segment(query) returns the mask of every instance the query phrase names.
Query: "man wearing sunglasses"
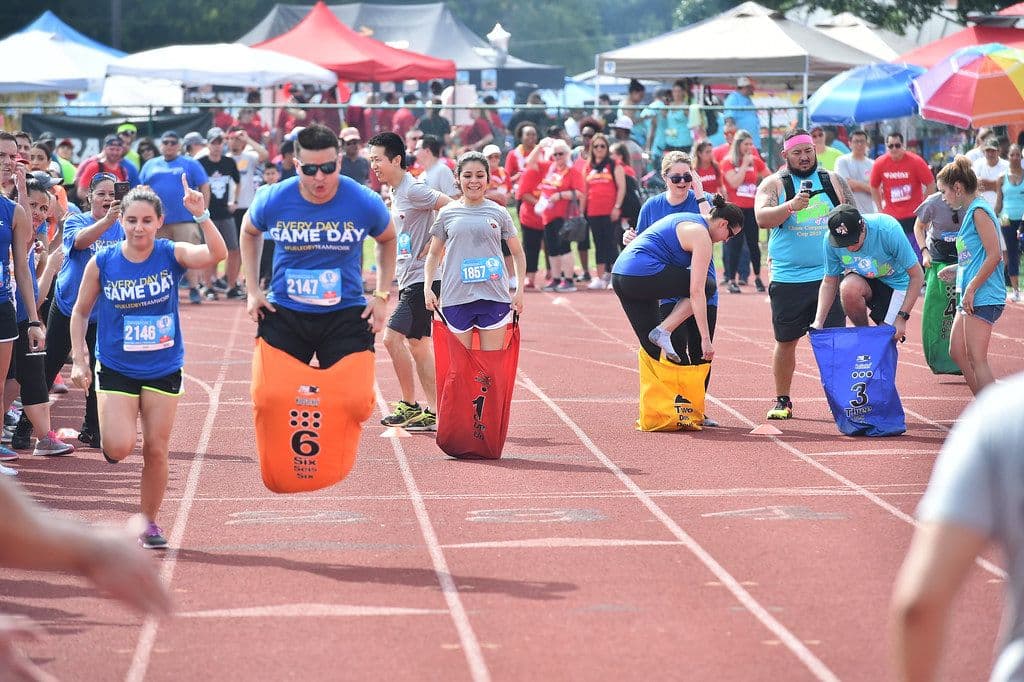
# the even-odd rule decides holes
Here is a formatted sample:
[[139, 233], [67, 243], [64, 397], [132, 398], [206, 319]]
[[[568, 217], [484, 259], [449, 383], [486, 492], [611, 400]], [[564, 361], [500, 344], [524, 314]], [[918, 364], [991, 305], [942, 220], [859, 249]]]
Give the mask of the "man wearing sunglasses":
[[[823, 242], [830, 211], [840, 204], [855, 204], [855, 198], [846, 181], [836, 173], [819, 168], [813, 138], [806, 130], [798, 128], [786, 134], [783, 145], [784, 167], [761, 182], [755, 196], [755, 216], [760, 227], [769, 230], [769, 257], [771, 261], [771, 280], [769, 290], [775, 346], [772, 363], [777, 402], [767, 413], [767, 419], [790, 419], [794, 413], [790, 391], [795, 370], [797, 345], [815, 319], [819, 304], [819, 291], [825, 270]], [[827, 302], [822, 327], [844, 326], [845, 318], [837, 296]]]
[[[268, 293], [253, 285], [249, 288], [247, 306], [250, 317], [258, 324], [257, 335], [270, 345], [308, 364], [315, 354], [321, 368], [328, 368], [346, 355], [374, 349], [374, 335], [383, 329], [387, 311], [388, 288], [394, 275], [396, 259], [396, 232], [387, 208], [378, 194], [339, 173], [338, 138], [331, 130], [317, 123], [304, 128], [296, 138], [298, 175], [260, 190], [244, 218], [240, 242], [243, 272], [248, 282], [258, 282], [263, 238], [275, 240], [272, 274]], [[377, 289], [369, 301], [364, 297], [360, 260], [364, 238], [371, 237], [377, 241]]]
[[937, 189], [929, 166], [922, 157], [906, 149], [903, 135], [897, 132], [888, 134], [886, 141], [887, 152], [878, 158], [873, 165], [870, 181], [872, 196], [876, 205], [882, 212], [895, 218], [900, 223], [920, 262], [921, 253], [914, 234], [915, 210], [922, 202], [925, 196], [932, 194]]

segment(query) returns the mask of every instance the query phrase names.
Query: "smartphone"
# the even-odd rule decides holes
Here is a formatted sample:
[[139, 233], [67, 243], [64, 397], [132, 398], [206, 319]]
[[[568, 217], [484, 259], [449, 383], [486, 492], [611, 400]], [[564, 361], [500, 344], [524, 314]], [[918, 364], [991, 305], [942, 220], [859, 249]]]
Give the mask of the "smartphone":
[[130, 182], [114, 182], [114, 199], [117, 201], [121, 201], [126, 194], [130, 191]]
[[812, 192], [813, 184], [813, 180], [802, 180], [800, 186], [800, 191], [805, 192], [809, 194]]

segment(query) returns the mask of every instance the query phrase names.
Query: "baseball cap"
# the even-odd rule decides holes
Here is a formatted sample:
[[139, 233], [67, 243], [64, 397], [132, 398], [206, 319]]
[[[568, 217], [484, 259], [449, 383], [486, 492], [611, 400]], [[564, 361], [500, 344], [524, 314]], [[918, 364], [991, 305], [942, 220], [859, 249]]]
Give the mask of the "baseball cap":
[[73, 141], [69, 138], [65, 138], [61, 140], [60, 140], [58, 144], [57, 145], [58, 147], [67, 146], [73, 146]]
[[340, 137], [341, 141], [357, 140], [361, 140], [361, 136], [359, 131], [357, 127], [351, 126], [341, 131]]
[[137, 127], [132, 123], [127, 122], [120, 125], [116, 130], [117, 133], [128, 132], [137, 133], [138, 131]]
[[206, 144], [207, 142], [205, 138], [200, 133], [192, 130], [191, 132], [187, 133], [182, 140], [182, 144], [187, 147], [187, 146], [197, 144]]
[[50, 131], [43, 131], [36, 139], [36, 141], [55, 141], [55, 135]]
[[179, 140], [181, 138], [176, 131], [170, 130], [163, 133], [160, 139], [162, 140], [171, 139]]
[[104, 139], [103, 146], [124, 146], [124, 143], [122, 139], [116, 135], [107, 135]]
[[737, 79], [737, 87], [743, 88], [741, 87], [753, 86], [752, 80], [748, 77], [744, 76]]
[[1000, 146], [999, 141], [996, 137], [989, 137], [985, 142], [983, 146], [984, 150], [992, 149], [996, 150], [1000, 150]]
[[840, 204], [831, 210], [828, 216], [829, 242], [833, 247], [848, 247], [857, 243], [863, 230], [863, 219], [857, 208], [849, 204]]
[[627, 130], [631, 130], [634, 124], [631, 118], [627, 116], [623, 115], [618, 117], [617, 117], [611, 126], [613, 128]]
[[219, 127], [213, 127], [208, 130], [206, 135], [207, 139], [212, 142], [218, 139], [224, 139], [224, 131]]
[[485, 157], [488, 157], [495, 154], [499, 155], [501, 154], [501, 150], [498, 146], [493, 144], [489, 144], [483, 148], [482, 152]]
[[60, 183], [57, 179], [46, 172], [42, 171], [35, 171], [28, 173], [28, 176], [35, 180], [40, 186], [43, 191]]

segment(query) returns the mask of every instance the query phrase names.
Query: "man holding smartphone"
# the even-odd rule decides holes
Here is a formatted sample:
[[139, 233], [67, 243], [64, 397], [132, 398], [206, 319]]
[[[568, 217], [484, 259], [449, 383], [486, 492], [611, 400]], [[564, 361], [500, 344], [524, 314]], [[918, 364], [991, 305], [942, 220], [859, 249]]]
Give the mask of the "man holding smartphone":
[[[773, 373], [777, 396], [776, 403], [768, 412], [767, 419], [788, 419], [792, 417], [790, 390], [795, 369], [797, 343], [815, 320], [819, 291], [825, 268], [823, 244], [829, 214], [839, 203], [854, 204], [855, 198], [846, 181], [834, 172], [819, 168], [813, 140], [806, 130], [797, 128], [786, 134], [783, 146], [784, 167], [760, 183], [755, 199], [755, 216], [760, 227], [769, 229], [769, 255], [772, 267], [769, 291], [776, 344], [773, 355]], [[826, 327], [844, 326], [845, 316], [836, 296], [828, 308], [822, 324]]]

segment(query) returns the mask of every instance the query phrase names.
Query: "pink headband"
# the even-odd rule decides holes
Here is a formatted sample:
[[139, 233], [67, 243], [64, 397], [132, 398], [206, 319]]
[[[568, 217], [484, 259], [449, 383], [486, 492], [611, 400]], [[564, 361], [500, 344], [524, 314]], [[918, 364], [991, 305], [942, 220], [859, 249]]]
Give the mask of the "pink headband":
[[795, 146], [802, 144], [808, 144], [813, 146], [813, 141], [811, 136], [807, 134], [802, 134], [792, 137], [784, 142], [784, 151], [787, 152]]

